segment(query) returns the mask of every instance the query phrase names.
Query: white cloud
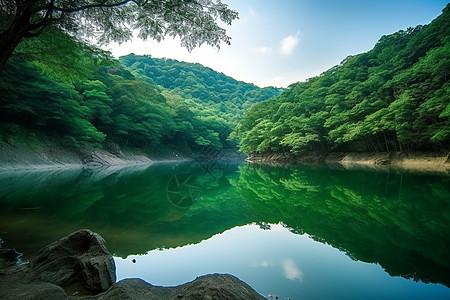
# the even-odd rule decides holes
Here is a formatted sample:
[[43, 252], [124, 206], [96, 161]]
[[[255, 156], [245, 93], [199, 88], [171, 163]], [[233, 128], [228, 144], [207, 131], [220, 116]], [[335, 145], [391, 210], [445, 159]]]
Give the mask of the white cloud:
[[297, 280], [301, 282], [303, 279], [303, 275], [301, 271], [292, 259], [287, 259], [282, 262], [283, 271], [283, 275], [288, 279], [293, 280]]
[[280, 43], [280, 53], [283, 55], [287, 56], [292, 54], [298, 44], [300, 40], [299, 35], [300, 35], [298, 31], [296, 35], [290, 35], [282, 39]]

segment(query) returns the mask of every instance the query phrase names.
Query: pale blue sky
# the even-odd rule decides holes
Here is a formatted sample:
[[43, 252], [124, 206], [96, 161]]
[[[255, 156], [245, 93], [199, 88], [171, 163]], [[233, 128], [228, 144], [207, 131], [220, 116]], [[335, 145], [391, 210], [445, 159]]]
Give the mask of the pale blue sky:
[[136, 54], [149, 54], [155, 57], [165, 57], [190, 62], [197, 62], [237, 79], [264, 87], [271, 85], [281, 87], [315, 76], [341, 62], [345, 57], [370, 50], [381, 36], [421, 24], [428, 24], [440, 14], [449, 1], [435, 0], [381, 0], [377, 1], [353, 0], [221, 0], [231, 8], [238, 11], [240, 19], [227, 28], [228, 33], [232, 38], [232, 46], [223, 45], [219, 51], [207, 46], [203, 46], [189, 54], [176, 40], [167, 39], [161, 43], [150, 41], [143, 42], [138, 40], [118, 46], [113, 44], [108, 47], [115, 56], [125, 55], [132, 52]]

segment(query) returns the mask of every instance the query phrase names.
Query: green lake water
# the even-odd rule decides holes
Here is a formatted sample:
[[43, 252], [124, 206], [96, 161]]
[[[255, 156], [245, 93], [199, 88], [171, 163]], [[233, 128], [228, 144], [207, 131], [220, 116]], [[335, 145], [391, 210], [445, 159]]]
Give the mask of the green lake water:
[[275, 295], [280, 298], [303, 299], [450, 299], [450, 177], [446, 174], [388, 169], [347, 169], [337, 166], [315, 166], [295, 165], [282, 167], [232, 162], [206, 162], [162, 163], [153, 165], [95, 170], [75, 169], [0, 173], [0, 235], [4, 241], [3, 248], [16, 248], [27, 261], [38, 249], [78, 229], [88, 228], [102, 235], [115, 258], [118, 280], [130, 277], [139, 277], [155, 285], [177, 285], [210, 273], [229, 273], [246, 282], [264, 296]]

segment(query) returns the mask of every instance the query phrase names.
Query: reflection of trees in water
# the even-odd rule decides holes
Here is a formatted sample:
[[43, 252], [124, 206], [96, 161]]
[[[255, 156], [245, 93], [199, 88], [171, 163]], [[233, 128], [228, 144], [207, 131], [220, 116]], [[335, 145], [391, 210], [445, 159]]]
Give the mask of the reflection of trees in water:
[[[75, 170], [52, 173], [31, 173], [14, 176], [3, 176], [0, 194], [0, 235], [5, 241], [4, 247], [14, 247], [28, 255], [33, 254], [41, 247], [69, 233], [82, 228], [89, 228], [101, 234], [108, 243], [108, 247], [114, 254], [122, 256], [143, 253], [153, 249], [175, 247], [196, 243], [236, 226], [256, 222], [264, 229], [268, 229], [270, 224], [282, 222], [296, 234], [308, 233], [315, 240], [329, 244], [348, 253], [354, 259], [381, 264], [391, 275], [399, 275], [431, 282], [441, 282], [448, 285], [449, 263], [447, 252], [450, 247], [449, 212], [450, 177], [391, 172], [349, 171], [335, 170], [324, 167], [289, 167], [285, 168], [253, 165], [233, 165], [212, 170], [213, 177], [197, 163], [184, 163], [107, 171]], [[189, 185], [201, 188], [201, 194], [196, 197], [194, 205], [181, 208], [173, 205], [167, 198], [167, 185], [176, 174], [193, 174], [189, 181]]]
[[[181, 163], [179, 164], [163, 164], [142, 168], [115, 169], [110, 172], [103, 170], [67, 170], [59, 172], [44, 172], [36, 178], [37, 173], [32, 172], [15, 176], [5, 176], [5, 180], [15, 185], [0, 195], [0, 205], [5, 208], [0, 213], [0, 234], [10, 246], [19, 249], [27, 256], [35, 253], [39, 248], [52, 242], [61, 237], [81, 228], [88, 228], [101, 234], [108, 243], [108, 248], [117, 255], [141, 254], [153, 249], [176, 247], [199, 242], [235, 226], [245, 224], [239, 220], [246, 213], [241, 204], [241, 199], [228, 182], [227, 176], [237, 176], [236, 165], [217, 168], [207, 173], [199, 163]], [[189, 187], [201, 188], [201, 193], [193, 195], [193, 203], [183, 202], [183, 206], [175, 206], [168, 198], [168, 186], [173, 190], [174, 177], [182, 181], [190, 180], [180, 190], [180, 201], [186, 193], [190, 193]], [[40, 208], [35, 210], [23, 210], [24, 207]], [[186, 178], [185, 174], [193, 175]], [[239, 210], [234, 209], [239, 206]]]
[[447, 258], [447, 253], [450, 248], [450, 231], [448, 227], [450, 223], [449, 201], [450, 197], [450, 178], [427, 175], [416, 176], [412, 174], [396, 172], [342, 171], [325, 168], [281, 168], [253, 165], [240, 167], [240, 177], [236, 187], [261, 221], [273, 223], [281, 222], [296, 233], [306, 232], [317, 240], [328, 243], [346, 252], [354, 259], [381, 264], [392, 275], [399, 275], [409, 278], [419, 279], [425, 282], [441, 282], [449, 286], [450, 263]]
[[[31, 254], [41, 247], [65, 235], [82, 228], [88, 228], [98, 232], [106, 238], [111, 248], [116, 244], [125, 244], [130, 247], [146, 244], [148, 237], [145, 232], [141, 230], [143, 224], [151, 222], [158, 222], [166, 218], [173, 220], [179, 218], [177, 210], [170, 206], [166, 198], [166, 183], [173, 175], [174, 169], [161, 166], [137, 166], [121, 169], [113, 168], [109, 169], [80, 169], [40, 172], [19, 173], [6, 176], [12, 185], [11, 192], [1, 195], [1, 204], [4, 208], [0, 220], [1, 228], [9, 233], [2, 235], [10, 244], [26, 254]], [[35, 207], [40, 209], [29, 211], [25, 207]]]
[[195, 183], [197, 177], [193, 174], [187, 173], [180, 173], [172, 176], [169, 180], [166, 187], [167, 199], [174, 205], [179, 208], [188, 208], [193, 205], [194, 205], [201, 192], [201, 187]]

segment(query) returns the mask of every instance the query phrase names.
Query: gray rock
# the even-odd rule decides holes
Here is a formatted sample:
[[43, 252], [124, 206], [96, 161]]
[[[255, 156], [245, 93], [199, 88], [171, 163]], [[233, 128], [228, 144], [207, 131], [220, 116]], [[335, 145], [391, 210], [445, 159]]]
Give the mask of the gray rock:
[[94, 299], [110, 300], [115, 299], [127, 300], [130, 299], [150, 299], [148, 300], [157, 299], [168, 299], [162, 297], [162, 295], [158, 295], [158, 291], [153, 291], [158, 288], [140, 279], [125, 279], [120, 281], [114, 285], [107, 291], [98, 295], [96, 295]]
[[[216, 274], [203, 276], [183, 285], [172, 287], [166, 287], [154, 286], [140, 279], [125, 279], [115, 284], [115, 262], [106, 247], [106, 243], [99, 235], [87, 230], [80, 230], [40, 250], [36, 257], [32, 258], [29, 263], [21, 264], [10, 264], [0, 268], [0, 299], [74, 299], [98, 300], [155, 299], [167, 300], [174, 299], [223, 299], [240, 300], [265, 299], [248, 285], [232, 275], [222, 274]], [[4, 249], [5, 256], [10, 261], [16, 258], [17, 251]]]
[[23, 255], [14, 249], [0, 249], [0, 268], [1, 268], [9, 266], [13, 266], [19, 263], [20, 263], [20, 257]]
[[115, 272], [115, 264], [112, 256], [106, 248], [106, 244], [102, 237], [95, 233], [89, 230], [80, 230], [64, 238], [45, 247], [38, 252], [37, 256], [30, 260], [29, 265], [32, 276], [42, 281], [54, 284], [61, 286], [65, 286], [75, 282], [81, 282], [83, 286], [95, 292], [105, 291], [114, 284], [116, 279]]
[[179, 286], [171, 287], [166, 287], [154, 286], [140, 279], [125, 279], [112, 286], [108, 291], [86, 299], [110, 300], [123, 299], [138, 299], [161, 300], [176, 300], [181, 299], [185, 300], [208, 299], [250, 300], [266, 299], [248, 285], [234, 276], [226, 274], [212, 274], [199, 277], [193, 281]]
[[21, 299], [26, 300], [30, 299], [36, 300], [40, 299], [51, 300], [57, 300], [68, 299], [67, 295], [63, 289], [59, 286], [53, 284], [41, 282], [32, 282], [30, 283], [17, 283], [8, 285], [4, 290], [0, 291], [0, 299], [5, 300], [14, 300]]
[[178, 295], [182, 296], [182, 299], [234, 299], [246, 299], [250, 300], [255, 299], [266, 299], [244, 282], [233, 276], [228, 274], [212, 274], [199, 277], [191, 282], [176, 287], [176, 293], [172, 295], [169, 299], [176, 299]]

